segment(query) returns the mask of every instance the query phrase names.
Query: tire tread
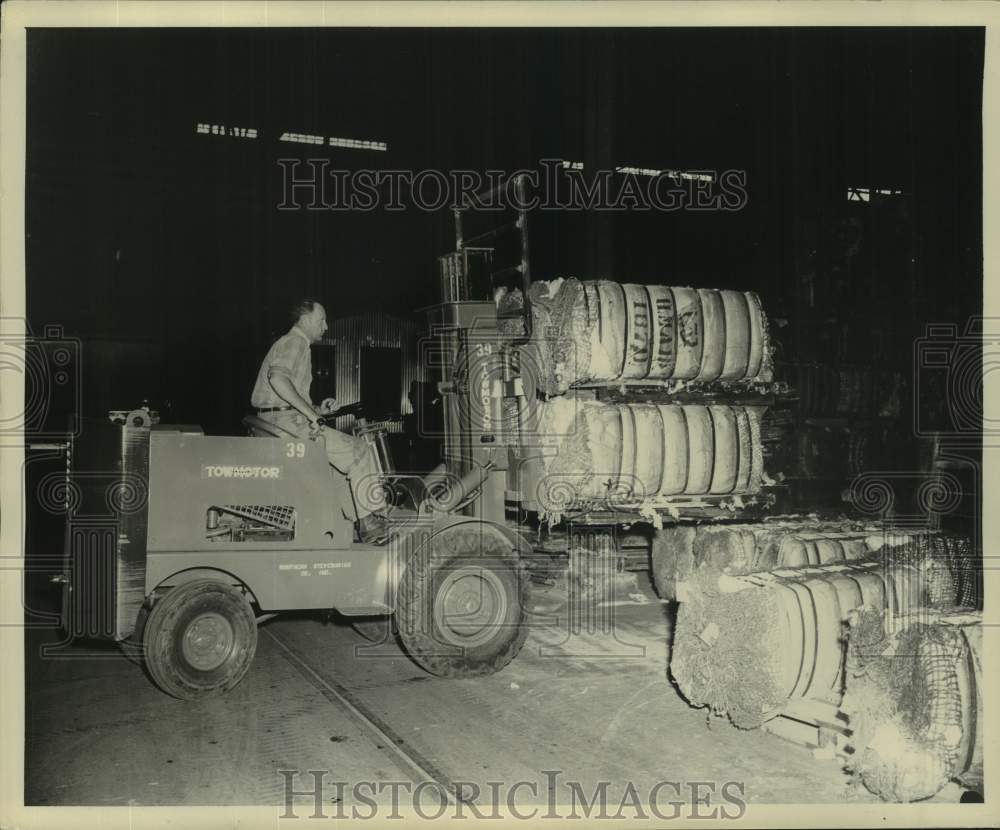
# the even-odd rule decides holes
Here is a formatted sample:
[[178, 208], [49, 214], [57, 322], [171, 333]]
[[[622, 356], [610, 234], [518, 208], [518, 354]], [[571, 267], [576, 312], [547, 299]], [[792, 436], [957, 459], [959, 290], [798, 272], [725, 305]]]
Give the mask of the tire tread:
[[[511, 662], [521, 649], [527, 637], [527, 598], [529, 583], [525, 567], [514, 555], [512, 550], [490, 534], [475, 530], [461, 530], [443, 534], [431, 541], [433, 545], [416, 552], [408, 564], [400, 583], [396, 613], [398, 633], [410, 657], [430, 674], [443, 677], [475, 677], [496, 673]], [[435, 572], [445, 563], [476, 550], [482, 558], [508, 561], [516, 580], [518, 599], [518, 613], [515, 636], [509, 639], [500, 650], [487, 659], [471, 658], [465, 655], [439, 655], [441, 644], [427, 633], [428, 626], [423, 617], [429, 592], [433, 589]]]
[[[165, 693], [181, 699], [193, 699], [226, 692], [238, 684], [248, 671], [255, 655], [257, 643], [257, 630], [252, 611], [244, 596], [234, 587], [215, 579], [198, 579], [180, 585], [170, 590], [164, 597], [154, 604], [145, 623], [143, 638], [144, 664], [153, 682]], [[236, 646], [244, 652], [237, 661], [237, 669], [219, 685], [209, 688], [200, 687], [188, 682], [172, 665], [170, 659], [175, 622], [189, 604], [214, 592], [218, 592], [229, 601], [237, 601], [242, 604], [251, 632], [247, 643], [240, 646], [238, 637]]]

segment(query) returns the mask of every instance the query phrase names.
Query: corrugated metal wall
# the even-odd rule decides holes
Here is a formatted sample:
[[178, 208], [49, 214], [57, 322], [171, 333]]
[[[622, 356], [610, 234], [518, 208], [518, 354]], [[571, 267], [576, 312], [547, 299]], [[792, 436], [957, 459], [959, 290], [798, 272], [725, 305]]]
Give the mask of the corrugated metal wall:
[[[382, 312], [370, 312], [330, 321], [324, 343], [335, 345], [336, 395], [339, 407], [361, 400], [361, 351], [363, 347], [399, 348], [401, 352], [401, 375], [399, 393], [399, 416], [412, 414], [413, 410], [409, 397], [411, 383], [426, 379], [419, 365], [418, 340], [425, 332], [425, 326], [414, 321], [393, 317]], [[349, 433], [354, 423], [354, 416], [344, 416], [337, 419], [336, 428]], [[402, 417], [386, 424], [388, 432], [394, 433], [403, 432]]]

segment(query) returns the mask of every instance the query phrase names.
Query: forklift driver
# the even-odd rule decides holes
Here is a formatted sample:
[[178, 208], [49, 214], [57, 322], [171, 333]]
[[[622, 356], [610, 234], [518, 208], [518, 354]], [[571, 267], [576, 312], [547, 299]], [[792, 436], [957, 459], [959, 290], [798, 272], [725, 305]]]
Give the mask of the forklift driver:
[[330, 464], [342, 477], [349, 477], [353, 490], [353, 506], [348, 487], [338, 487], [340, 505], [348, 519], [353, 520], [356, 511], [360, 538], [363, 542], [378, 543], [387, 539], [384, 495], [379, 487], [373, 486], [377, 470], [367, 445], [363, 440], [320, 425], [318, 418], [335, 410], [336, 399], [327, 398], [317, 408], [311, 401], [312, 370], [310, 344], [319, 341], [327, 329], [325, 308], [317, 301], [305, 298], [291, 308], [293, 327], [272, 345], [262, 363], [252, 392], [251, 403], [260, 418], [300, 437], [323, 441]]

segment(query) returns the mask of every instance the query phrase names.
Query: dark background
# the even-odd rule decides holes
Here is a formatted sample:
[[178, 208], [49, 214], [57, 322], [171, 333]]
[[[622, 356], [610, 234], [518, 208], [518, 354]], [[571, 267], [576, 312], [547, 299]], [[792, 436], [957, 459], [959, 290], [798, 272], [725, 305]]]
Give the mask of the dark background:
[[[431, 30], [31, 30], [28, 37], [27, 280], [29, 322], [37, 333], [53, 322], [82, 341], [83, 408], [90, 416], [150, 399], [176, 421], [202, 424], [208, 432], [238, 433], [258, 364], [272, 337], [285, 328], [284, 307], [298, 294], [323, 298], [331, 318], [376, 308], [404, 317], [437, 299], [436, 257], [455, 247], [449, 212], [280, 212], [280, 158], [330, 158], [332, 167], [472, 169], [534, 167], [542, 157], [687, 170], [747, 170], [749, 204], [737, 213], [704, 212], [532, 215], [534, 278], [570, 276], [757, 290], [773, 319], [782, 359], [875, 365], [912, 374], [913, 344], [928, 322], [953, 321], [961, 328], [982, 306], [981, 137], [983, 29], [867, 29]], [[278, 143], [285, 131], [387, 141], [388, 153]], [[255, 141], [196, 133], [198, 122], [258, 128]], [[900, 189], [904, 195], [866, 204], [846, 201], [849, 186]]]

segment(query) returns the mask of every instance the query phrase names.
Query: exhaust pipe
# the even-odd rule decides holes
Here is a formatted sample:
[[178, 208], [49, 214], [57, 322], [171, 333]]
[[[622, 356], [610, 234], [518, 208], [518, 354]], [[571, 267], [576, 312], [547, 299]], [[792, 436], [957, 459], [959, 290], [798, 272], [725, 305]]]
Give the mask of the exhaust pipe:
[[474, 467], [459, 478], [448, 472], [444, 464], [439, 465], [422, 479], [426, 491], [420, 508], [435, 512], [450, 513], [465, 506], [470, 499], [478, 495], [477, 491], [481, 488], [494, 464], [490, 462], [481, 467]]

